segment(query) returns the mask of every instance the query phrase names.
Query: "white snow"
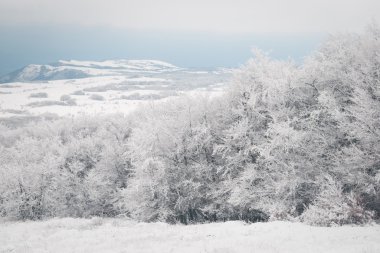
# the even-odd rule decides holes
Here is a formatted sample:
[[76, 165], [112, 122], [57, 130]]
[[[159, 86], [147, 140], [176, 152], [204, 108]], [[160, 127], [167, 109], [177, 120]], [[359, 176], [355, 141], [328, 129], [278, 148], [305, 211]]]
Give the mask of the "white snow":
[[[39, 115], [45, 113], [53, 113], [60, 116], [93, 115], [112, 113], [117, 113], [128, 114], [142, 104], [147, 103], [151, 103], [150, 99], [144, 100], [129, 100], [121, 98], [138, 92], [141, 95], [147, 95], [158, 94], [167, 92], [168, 98], [175, 97], [175, 94], [192, 94], [196, 93], [213, 96], [221, 93], [224, 89], [226, 83], [217, 83], [213, 85], [208, 84], [191, 90], [178, 90], [177, 82], [166, 78], [150, 76], [134, 76], [132, 77], [115, 75], [117, 76], [100, 76], [76, 79], [56, 80], [40, 82], [17, 82], [0, 85], [0, 117], [5, 118], [13, 116], [21, 116], [23, 115], [10, 113], [9, 110], [22, 110], [28, 115]], [[65, 106], [59, 105], [33, 106], [33, 102], [59, 102], [62, 95], [70, 95], [72, 99], [75, 99], [76, 105]], [[31, 94], [41, 92], [46, 93], [48, 98], [40, 98], [30, 97]], [[95, 94], [105, 97], [102, 101], [90, 99]], [[76, 91], [81, 91], [84, 95], [75, 95]], [[101, 90], [105, 86], [109, 86], [109, 89]]]
[[98, 76], [123, 76], [131, 74], [155, 74], [174, 73], [185, 69], [181, 68], [166, 62], [154, 60], [117, 60], [95, 61], [62, 60], [55, 63], [42, 65], [35, 64], [31, 64], [21, 69], [4, 76], [0, 76], [0, 82], [23, 82], [43, 80], [54, 80], [71, 79]]
[[114, 68], [127, 68], [143, 70], [159, 70], [164, 68], [166, 69], [177, 70], [182, 69], [169, 63], [157, 60], [117, 60], [95, 61], [89, 61], [67, 60], [60, 60], [59, 63], [63, 65], [75, 66], [82, 67], [91, 67]]
[[[231, 75], [218, 75], [211, 71], [188, 71], [165, 62], [156, 60], [117, 60], [95, 61], [62, 60], [51, 65], [42, 65], [32, 64], [20, 70], [12, 80], [17, 80], [17, 82], [5, 83], [0, 83], [0, 118], [31, 116], [38, 116], [45, 113], [52, 113], [61, 116], [94, 115], [113, 113], [127, 114], [134, 110], [142, 104], [164, 101], [182, 94], [197, 94], [214, 96], [222, 93]], [[71, 96], [71, 104], [66, 104], [60, 101], [62, 95]], [[46, 93], [48, 97], [34, 97], [32, 93]], [[91, 99], [94, 95], [101, 96], [103, 100], [95, 100]], [[130, 96], [138, 93], [142, 96]]]
[[170, 71], [177, 71], [183, 69], [168, 63], [162, 61], [152, 60], [116, 60], [96, 61], [92, 61], [64, 60], [60, 60], [59, 64], [63, 66], [55, 67], [57, 72], [61, 71], [64, 69], [70, 69], [81, 70], [86, 73], [90, 75], [105, 75], [116, 74], [126, 72], [152, 72], [154, 73]]
[[139, 223], [125, 219], [103, 219], [99, 218], [85, 219], [64, 218], [45, 221], [9, 222], [0, 223], [0, 252], [24, 253], [65, 252], [113, 253], [120, 252], [173, 252], [184, 253], [211, 252], [216, 253], [251, 252], [258, 253], [262, 252], [273, 253], [277, 252], [306, 253], [321, 252], [326, 253], [330, 252], [339, 253], [380, 253], [380, 226], [376, 225], [361, 227], [348, 226], [338, 227], [313, 227], [299, 223], [281, 222], [275, 222], [246, 224], [242, 222], [232, 222], [197, 225], [171, 225], [163, 223]]

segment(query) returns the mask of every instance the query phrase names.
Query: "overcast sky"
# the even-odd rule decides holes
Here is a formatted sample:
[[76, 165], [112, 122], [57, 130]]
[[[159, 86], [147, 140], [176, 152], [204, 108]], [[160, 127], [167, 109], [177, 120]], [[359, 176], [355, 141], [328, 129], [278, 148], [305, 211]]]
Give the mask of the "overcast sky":
[[0, 23], [5, 24], [62, 24], [115, 26], [136, 29], [150, 29], [192, 31], [273, 33], [330, 32], [341, 30], [359, 30], [372, 18], [380, 18], [380, 0], [374, 0], [0, 0]]
[[[183, 54], [183, 49], [189, 47], [192, 54], [198, 50], [213, 53], [199, 58], [199, 65], [219, 65], [217, 54], [222, 65], [231, 58], [230, 65], [236, 65], [249, 58], [249, 47], [258, 45], [282, 55], [299, 57], [317, 45], [323, 34], [336, 32], [361, 31], [372, 20], [380, 20], [380, 0], [0, 0], [0, 39], [0, 73], [13, 67], [28, 63], [40, 63], [64, 57], [85, 58], [152, 58], [158, 57], [176, 61], [183, 65], [197, 65], [194, 56]], [[91, 45], [91, 52], [83, 45]], [[244, 50], [247, 53], [243, 57], [240, 50]], [[110, 35], [114, 40], [103, 38]], [[294, 54], [296, 48], [300, 48], [299, 52]], [[235, 49], [237, 58], [232, 56]], [[98, 40], [99, 44], [94, 44], [94, 39]], [[226, 51], [229, 55], [219, 55]], [[220, 42], [212, 47], [211, 43]], [[147, 47], [138, 47], [139, 43]], [[110, 48], [108, 54], [104, 48]], [[115, 46], [119, 51], [114, 51]], [[214, 57], [212, 62], [209, 57]], [[190, 58], [194, 60], [186, 62]]]

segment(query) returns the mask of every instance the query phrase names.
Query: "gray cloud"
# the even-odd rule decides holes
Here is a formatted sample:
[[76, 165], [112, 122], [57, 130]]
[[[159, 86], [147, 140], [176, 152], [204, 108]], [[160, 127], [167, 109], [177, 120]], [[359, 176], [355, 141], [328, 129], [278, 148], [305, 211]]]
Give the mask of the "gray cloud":
[[302, 33], [348, 31], [360, 30], [372, 19], [380, 20], [380, 0], [374, 0], [241, 0], [94, 0], [0, 0], [0, 23], [4, 25], [57, 24], [68, 24], [98, 26], [110, 26], [123, 27], [131, 29], [154, 29], [165, 30], [229, 32], [286, 33]]

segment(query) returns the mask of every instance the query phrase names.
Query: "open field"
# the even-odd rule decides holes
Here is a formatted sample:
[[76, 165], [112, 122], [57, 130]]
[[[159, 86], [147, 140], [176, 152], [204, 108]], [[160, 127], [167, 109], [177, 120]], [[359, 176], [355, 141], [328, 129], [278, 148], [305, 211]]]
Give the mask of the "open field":
[[19, 253], [24, 252], [52, 252], [56, 253], [63, 252], [114, 252], [179, 252], [184, 253], [209, 252], [218, 253], [247, 252], [286, 252], [299, 253], [316, 252], [373, 253], [380, 252], [380, 225], [360, 227], [347, 226], [339, 227], [314, 227], [298, 223], [284, 222], [274, 222], [246, 224], [242, 222], [231, 222], [196, 225], [171, 225], [163, 223], [140, 223], [123, 219], [103, 219], [99, 218], [87, 219], [79, 219], [65, 218], [31, 222], [5, 222], [0, 225], [0, 253], [15, 252]]

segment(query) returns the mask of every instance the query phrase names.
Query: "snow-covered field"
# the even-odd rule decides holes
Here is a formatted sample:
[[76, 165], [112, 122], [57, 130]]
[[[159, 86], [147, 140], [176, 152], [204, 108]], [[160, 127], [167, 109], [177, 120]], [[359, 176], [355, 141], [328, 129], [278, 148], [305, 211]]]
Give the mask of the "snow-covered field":
[[251, 252], [298, 252], [302, 253], [313, 252], [376, 253], [380, 252], [380, 226], [376, 225], [361, 227], [350, 226], [336, 227], [314, 227], [298, 223], [282, 222], [275, 222], [246, 224], [242, 222], [232, 222], [195, 225], [171, 225], [163, 223], [139, 223], [124, 219], [103, 219], [99, 218], [85, 219], [64, 218], [44, 221], [10, 222], [0, 223], [0, 252], [34, 252], [38, 253], [49, 252], [87, 252], [91, 253], [102, 252], [124, 252], [128, 253], [135, 252], [172, 252], [185, 253], [210, 252], [214, 253]]
[[[43, 65], [36, 68], [33, 64], [13, 73], [14, 77], [11, 82], [0, 84], [0, 118], [19, 117], [34, 117], [48, 113], [58, 116], [95, 115], [111, 113], [128, 113], [142, 104], [165, 100], [185, 94], [193, 93], [211, 95], [220, 93], [232, 75], [230, 70], [214, 70], [204, 71], [183, 69], [164, 62], [150, 61], [116, 61], [94, 62], [60, 61], [58, 66]], [[81, 78], [76, 78], [76, 75], [62, 74], [61, 68], [77, 68], [78, 66], [85, 69], [87, 74]], [[61, 73], [53, 77], [51, 73]], [[94, 73], [91, 76], [88, 72]], [[60, 80], [54, 79], [60, 77]]]

